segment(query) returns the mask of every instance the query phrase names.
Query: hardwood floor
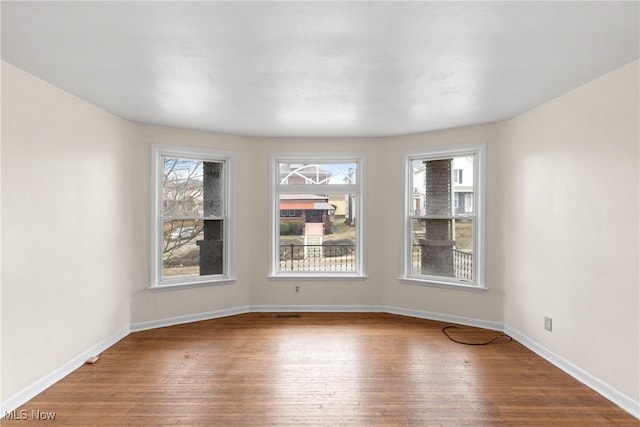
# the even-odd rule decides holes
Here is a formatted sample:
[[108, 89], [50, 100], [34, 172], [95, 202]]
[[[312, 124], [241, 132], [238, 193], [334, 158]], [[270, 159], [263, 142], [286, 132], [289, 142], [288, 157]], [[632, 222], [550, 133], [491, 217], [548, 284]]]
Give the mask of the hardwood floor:
[[[14, 412], [19, 417], [26, 414], [26, 420], [3, 420], [1, 425], [9, 427], [32, 423], [40, 425], [117, 426], [185, 425], [190, 426], [475, 426], [639, 426], [638, 420], [516, 342], [500, 339], [488, 346], [465, 346], [450, 341], [440, 332], [445, 323], [387, 314], [346, 313], [303, 313], [301, 318], [278, 318], [272, 313], [252, 313], [131, 334], [103, 353], [96, 365], [85, 365]], [[476, 342], [493, 338], [497, 332], [463, 327], [448, 331], [454, 338]], [[33, 411], [55, 414], [55, 420], [44, 422], [36, 419]]]

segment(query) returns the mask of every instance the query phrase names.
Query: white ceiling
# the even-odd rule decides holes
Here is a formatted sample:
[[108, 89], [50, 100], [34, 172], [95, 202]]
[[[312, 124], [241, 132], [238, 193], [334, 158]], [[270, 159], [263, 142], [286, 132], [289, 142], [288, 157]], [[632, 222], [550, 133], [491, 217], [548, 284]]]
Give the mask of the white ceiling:
[[386, 136], [490, 122], [510, 118], [639, 57], [639, 2], [164, 2], [2, 2], [2, 59], [124, 118], [142, 122], [247, 135], [284, 136]]

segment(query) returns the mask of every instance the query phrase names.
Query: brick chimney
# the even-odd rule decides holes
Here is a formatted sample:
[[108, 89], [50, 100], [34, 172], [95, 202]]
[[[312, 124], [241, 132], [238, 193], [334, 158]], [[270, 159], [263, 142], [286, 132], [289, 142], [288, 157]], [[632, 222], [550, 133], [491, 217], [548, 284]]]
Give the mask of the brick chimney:
[[[421, 273], [427, 275], [454, 277], [453, 250], [455, 242], [452, 238], [452, 219], [448, 218], [441, 219], [426, 219], [426, 238], [419, 241], [421, 248]], [[448, 159], [424, 161], [425, 169], [425, 215], [450, 217], [452, 213], [452, 160]]]

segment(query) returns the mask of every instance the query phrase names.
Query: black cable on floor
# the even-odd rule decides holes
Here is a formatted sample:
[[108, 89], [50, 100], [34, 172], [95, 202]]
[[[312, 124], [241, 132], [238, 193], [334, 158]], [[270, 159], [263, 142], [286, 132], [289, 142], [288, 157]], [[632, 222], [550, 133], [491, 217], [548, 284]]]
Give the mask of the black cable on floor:
[[472, 345], [477, 346], [482, 345], [486, 345], [490, 344], [503, 337], [507, 338], [509, 343], [514, 340], [508, 335], [502, 333], [490, 340], [485, 342], [475, 343], [465, 342], [457, 340], [451, 337], [446, 331], [449, 329], [458, 329], [458, 326], [451, 325], [443, 328], [442, 331], [445, 336], [450, 340], [457, 343], [467, 345]]

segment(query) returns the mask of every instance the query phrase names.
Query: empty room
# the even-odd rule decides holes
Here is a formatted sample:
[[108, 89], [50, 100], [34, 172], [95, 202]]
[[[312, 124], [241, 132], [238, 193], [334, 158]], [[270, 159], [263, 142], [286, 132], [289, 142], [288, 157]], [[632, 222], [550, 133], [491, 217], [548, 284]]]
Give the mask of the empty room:
[[0, 419], [4, 425], [392, 426], [639, 426], [640, 418], [640, 2], [453, 2], [274, 2], [113, 2], [1, 1], [1, 96]]

